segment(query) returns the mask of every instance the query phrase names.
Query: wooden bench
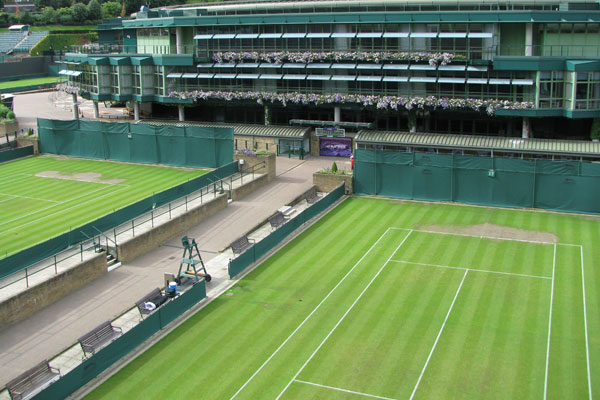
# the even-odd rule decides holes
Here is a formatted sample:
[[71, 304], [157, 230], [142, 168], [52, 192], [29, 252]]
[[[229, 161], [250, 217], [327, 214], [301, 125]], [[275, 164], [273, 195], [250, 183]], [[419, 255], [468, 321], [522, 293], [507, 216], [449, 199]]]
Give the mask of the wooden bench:
[[94, 354], [98, 351], [105, 347], [118, 337], [122, 335], [122, 330], [120, 327], [112, 326], [111, 321], [106, 321], [85, 335], [79, 338], [78, 340], [83, 350], [86, 357], [88, 353]]
[[277, 212], [277, 213], [268, 218], [268, 220], [272, 228], [277, 228], [282, 225], [286, 222], [288, 218], [280, 211]]
[[[168, 300], [167, 296], [162, 294], [161, 290], [158, 288], [156, 288], [141, 299], [135, 303], [139, 311], [142, 316], [149, 314], [160, 306]], [[151, 309], [146, 307], [146, 303], [152, 303], [155, 307]]]
[[307, 203], [312, 204], [318, 201], [320, 198], [316, 189], [317, 188], [313, 186], [310, 190], [306, 192], [305, 196], [307, 201]]
[[241, 237], [232, 242], [230, 246], [234, 254], [241, 254], [255, 243], [255, 239], [250, 239], [245, 235]]
[[20, 375], [6, 384], [6, 387], [12, 400], [16, 400], [29, 399], [37, 394], [61, 377], [59, 369], [50, 366], [47, 360], [46, 360]]

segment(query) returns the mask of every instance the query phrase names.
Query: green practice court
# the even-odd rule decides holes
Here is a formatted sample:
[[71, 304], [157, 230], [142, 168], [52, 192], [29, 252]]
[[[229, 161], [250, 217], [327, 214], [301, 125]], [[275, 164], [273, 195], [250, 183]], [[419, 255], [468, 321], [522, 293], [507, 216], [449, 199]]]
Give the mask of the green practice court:
[[69, 158], [52, 156], [36, 156], [0, 164], [0, 259], [18, 252], [23, 249], [90, 222], [113, 211], [204, 174], [207, 170], [198, 170]]
[[598, 218], [528, 211], [394, 201], [351, 197], [223, 294], [91, 393], [89, 398], [318, 399], [540, 399], [586, 399], [600, 390], [597, 374], [600, 362], [598, 277], [600, 256], [594, 246], [600, 239]]

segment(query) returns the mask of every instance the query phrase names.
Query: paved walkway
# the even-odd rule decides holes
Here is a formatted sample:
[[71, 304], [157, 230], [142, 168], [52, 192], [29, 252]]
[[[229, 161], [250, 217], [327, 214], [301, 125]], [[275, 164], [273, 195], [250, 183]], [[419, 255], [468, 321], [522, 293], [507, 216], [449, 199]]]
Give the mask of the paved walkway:
[[[0, 335], [0, 386], [42, 360], [54, 356], [73, 345], [79, 337], [106, 320], [112, 320], [131, 308], [134, 302], [156, 287], [163, 287], [163, 272], [176, 272], [182, 254], [179, 234], [164, 245], [109, 273], [22, 321], [3, 330]], [[210, 259], [228, 256], [218, 254], [239, 236], [253, 230], [271, 214], [303, 193], [312, 185], [312, 174], [317, 170], [331, 165], [333, 158], [310, 158], [303, 161], [277, 157], [277, 177], [269, 184], [257, 190], [240, 201], [230, 203], [228, 207], [183, 234], [196, 238], [204, 260], [211, 264]], [[208, 290], [224, 283], [225, 278], [218, 278], [207, 284]], [[223, 277], [224, 271], [212, 271], [207, 267], [209, 273]], [[335, 159], [339, 166], [341, 160]]]

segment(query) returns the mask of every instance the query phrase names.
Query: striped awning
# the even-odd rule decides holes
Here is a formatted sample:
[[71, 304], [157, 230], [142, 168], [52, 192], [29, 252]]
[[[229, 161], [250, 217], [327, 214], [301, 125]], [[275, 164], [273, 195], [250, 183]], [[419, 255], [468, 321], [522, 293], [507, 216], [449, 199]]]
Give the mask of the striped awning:
[[360, 130], [354, 139], [358, 143], [383, 144], [394, 144], [402, 146], [454, 149], [474, 149], [478, 150], [515, 152], [580, 156], [600, 157], [600, 142], [570, 140], [526, 139], [515, 137], [505, 137], [422, 133], [413, 133], [393, 131]]
[[215, 127], [234, 128], [234, 135], [261, 137], [286, 138], [295, 138], [300, 139], [308, 137], [311, 128], [307, 127], [291, 126], [263, 125], [230, 124], [224, 123], [199, 122], [189, 121], [181, 122], [169, 121], [143, 121], [143, 123], [154, 125], [194, 126], [205, 127]]

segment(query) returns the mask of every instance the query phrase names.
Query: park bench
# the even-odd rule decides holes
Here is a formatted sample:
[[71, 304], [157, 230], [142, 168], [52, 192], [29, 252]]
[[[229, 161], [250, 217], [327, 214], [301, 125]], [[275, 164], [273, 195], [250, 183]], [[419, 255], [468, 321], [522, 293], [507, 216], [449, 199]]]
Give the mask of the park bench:
[[59, 369], [50, 366], [47, 360], [46, 360], [20, 375], [6, 384], [6, 387], [12, 400], [18, 400], [29, 399], [37, 394], [61, 377]]
[[94, 354], [98, 351], [105, 347], [118, 337], [122, 335], [122, 329], [119, 327], [113, 326], [110, 321], [106, 321], [83, 336], [78, 339], [79, 343], [80, 343], [86, 357], [88, 353]]
[[313, 186], [310, 190], [306, 192], [305, 196], [306, 196], [307, 203], [312, 204], [316, 202], [320, 199], [320, 196], [318, 194], [315, 186]]
[[[141, 299], [135, 303], [139, 311], [142, 316], [149, 314], [160, 306], [168, 300], [167, 296], [162, 294], [159, 288], [156, 288]], [[147, 307], [147, 303], [152, 303], [156, 307]]]
[[241, 237], [232, 242], [230, 246], [234, 254], [240, 254], [242, 253], [249, 248], [256, 242], [254, 241], [256, 240], [250, 239], [245, 235]]
[[277, 213], [268, 218], [268, 222], [269, 222], [272, 228], [277, 228], [282, 225], [286, 222], [288, 218], [280, 211], [277, 211]]

